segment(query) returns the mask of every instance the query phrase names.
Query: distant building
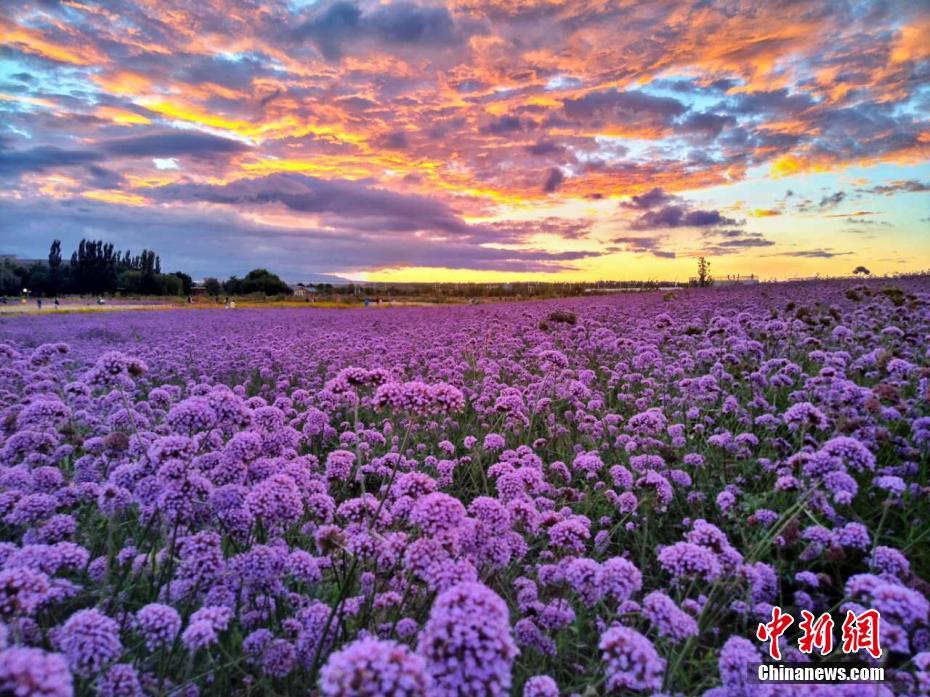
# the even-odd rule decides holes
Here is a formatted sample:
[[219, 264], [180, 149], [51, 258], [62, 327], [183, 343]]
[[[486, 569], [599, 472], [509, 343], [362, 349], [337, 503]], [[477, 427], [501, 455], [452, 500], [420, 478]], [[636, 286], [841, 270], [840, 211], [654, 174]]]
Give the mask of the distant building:
[[191, 296], [203, 296], [207, 294], [207, 290], [205, 285], [201, 282], [193, 282], [191, 286]]
[[714, 278], [712, 285], [717, 286], [748, 285], [755, 285], [759, 283], [758, 277], [753, 274], [745, 275], [735, 274], [737, 275], [729, 275], [724, 278]]
[[289, 286], [295, 298], [306, 298], [317, 293], [317, 289], [303, 283], [297, 283]]

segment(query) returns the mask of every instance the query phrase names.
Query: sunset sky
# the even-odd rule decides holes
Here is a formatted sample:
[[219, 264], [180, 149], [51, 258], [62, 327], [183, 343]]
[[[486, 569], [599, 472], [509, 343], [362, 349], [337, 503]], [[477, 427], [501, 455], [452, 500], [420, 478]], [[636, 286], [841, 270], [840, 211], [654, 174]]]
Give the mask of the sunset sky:
[[68, 255], [81, 237], [102, 238], [123, 249], [155, 248], [167, 269], [224, 277], [263, 265], [295, 282], [314, 272], [371, 280], [688, 279], [700, 254], [710, 258], [715, 275], [756, 273], [765, 278], [848, 273], [860, 263], [881, 274], [930, 269], [930, 2], [664, 1], [455, 0], [447, 3], [278, 0], [142, 0], [119, 2], [46, 0], [3, 2], [0, 13], [0, 253], [42, 258], [57, 237]]

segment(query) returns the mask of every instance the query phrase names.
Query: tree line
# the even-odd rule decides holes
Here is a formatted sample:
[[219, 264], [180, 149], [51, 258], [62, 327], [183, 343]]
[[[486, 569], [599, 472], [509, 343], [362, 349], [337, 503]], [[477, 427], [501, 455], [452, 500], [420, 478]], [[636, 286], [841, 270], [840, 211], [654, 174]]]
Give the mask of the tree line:
[[135, 255], [129, 250], [119, 251], [112, 244], [97, 240], [82, 239], [66, 263], [63, 257], [60, 240], [54, 240], [51, 244], [46, 264], [38, 260], [29, 263], [7, 258], [0, 269], [0, 293], [7, 295], [20, 294], [25, 290], [34, 295], [51, 297], [64, 294], [87, 294], [98, 295], [118, 293], [148, 295], [182, 295], [191, 293], [192, 278], [184, 272], [162, 273], [160, 257], [153, 251], [146, 249]]
[[[15, 259], [4, 259], [0, 267], [0, 295], [18, 295], [26, 291], [31, 295], [41, 297], [53, 297], [66, 294], [99, 295], [120, 293], [126, 295], [185, 296], [192, 294], [193, 282], [191, 276], [181, 271], [163, 272], [160, 257], [154, 250], [145, 249], [135, 255], [130, 250], [120, 251], [112, 244], [100, 240], [82, 239], [67, 261], [63, 257], [60, 240], [54, 240], [50, 246], [47, 262], [40, 260], [25, 262]], [[205, 285], [211, 295], [243, 295], [262, 292], [267, 295], [290, 294], [290, 288], [278, 276], [264, 269], [255, 269], [241, 279], [235, 276], [222, 283], [216, 279], [207, 279]]]
[[287, 295], [291, 293], [290, 287], [280, 278], [266, 269], [260, 268], [251, 270], [243, 279], [233, 276], [223, 283], [212, 277], [204, 279], [204, 287], [207, 293], [212, 296], [218, 296], [222, 293], [229, 295], [249, 295], [253, 294], [276, 295]]

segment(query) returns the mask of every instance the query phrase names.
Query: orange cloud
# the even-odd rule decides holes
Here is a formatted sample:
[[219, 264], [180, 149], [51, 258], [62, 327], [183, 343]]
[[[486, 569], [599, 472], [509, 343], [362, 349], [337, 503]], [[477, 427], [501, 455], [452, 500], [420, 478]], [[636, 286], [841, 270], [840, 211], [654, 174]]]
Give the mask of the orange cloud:
[[92, 65], [105, 61], [104, 56], [92, 45], [76, 43], [71, 45], [62, 45], [47, 37], [41, 32], [0, 20], [0, 43], [22, 52], [43, 57], [54, 61], [78, 65]]
[[911, 24], [908, 24], [900, 28], [891, 53], [891, 60], [897, 63], [922, 60], [930, 56], [930, 17], [926, 16]]
[[153, 84], [150, 78], [142, 73], [125, 70], [118, 70], [111, 72], [106, 72], [93, 75], [91, 79], [107, 92], [116, 95], [135, 96], [145, 94], [152, 90]]
[[103, 119], [109, 120], [122, 125], [147, 125], [152, 121], [144, 116], [131, 111], [110, 106], [101, 106], [94, 111], [95, 115]]
[[82, 196], [86, 198], [100, 201], [110, 203], [134, 206], [142, 206], [151, 202], [146, 197], [136, 194], [126, 192], [111, 190], [91, 190], [82, 192]]
[[852, 212], [847, 213], [829, 214], [822, 217], [829, 218], [843, 218], [858, 217], [874, 215], [880, 214], [880, 212], [864, 210], [860, 210]]

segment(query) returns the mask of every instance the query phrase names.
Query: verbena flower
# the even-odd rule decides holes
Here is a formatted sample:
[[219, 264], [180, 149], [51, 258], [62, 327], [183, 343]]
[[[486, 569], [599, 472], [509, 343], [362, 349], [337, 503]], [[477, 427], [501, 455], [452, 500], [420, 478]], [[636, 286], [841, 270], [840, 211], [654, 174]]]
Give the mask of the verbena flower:
[[678, 642], [698, 634], [698, 626], [696, 621], [689, 615], [680, 609], [670, 597], [660, 591], [654, 591], [646, 596], [643, 600], [643, 613], [649, 620], [659, 635]]
[[123, 648], [119, 635], [119, 625], [115, 620], [96, 609], [92, 608], [76, 612], [64, 623], [58, 636], [58, 643], [72, 670], [79, 675], [86, 676], [95, 674], [122, 654]]
[[875, 547], [870, 563], [871, 568], [879, 573], [887, 573], [902, 579], [907, 577], [910, 572], [910, 565], [906, 557], [899, 550], [889, 547], [880, 545]]
[[771, 694], [771, 687], [752, 682], [750, 678], [750, 671], [762, 662], [762, 655], [757, 646], [749, 640], [739, 636], [731, 636], [726, 642], [720, 652], [718, 663], [721, 680], [726, 690], [726, 694], [735, 697], [752, 697], [756, 695], [766, 695]]
[[690, 542], [679, 542], [662, 548], [659, 552], [658, 559], [661, 566], [676, 579], [683, 578], [700, 578], [706, 581], [713, 581], [720, 575], [721, 571], [720, 563], [711, 551], [706, 548]]
[[221, 633], [226, 630], [233, 617], [233, 613], [229, 608], [222, 606], [207, 606], [198, 610], [191, 615], [188, 626], [182, 633], [181, 638], [185, 646], [192, 652], [218, 643]]
[[524, 684], [523, 693], [523, 697], [559, 697], [559, 692], [557, 684], [554, 679], [546, 675], [530, 677]]
[[274, 474], [254, 486], [245, 497], [245, 507], [251, 515], [272, 529], [284, 528], [299, 522], [304, 512], [304, 508], [301, 493], [293, 479], [285, 474]]
[[647, 638], [632, 628], [617, 625], [602, 633], [598, 646], [602, 653], [602, 660], [606, 663], [607, 689], [612, 690], [655, 691], [661, 687], [666, 664], [664, 660], [660, 658], [653, 645]]
[[370, 637], [356, 640], [344, 648], [331, 654], [320, 672], [319, 688], [325, 697], [425, 697], [431, 694], [430, 677], [426, 670], [426, 661], [403, 645], [392, 641], [375, 639]]
[[612, 557], [601, 564], [601, 576], [600, 580], [605, 594], [609, 595], [614, 601], [621, 603], [627, 600], [642, 587], [642, 575], [639, 569], [630, 561], [621, 557]]
[[97, 688], [98, 694], [102, 697], [140, 697], [144, 694], [138, 673], [132, 665], [124, 663], [120, 663], [112, 666], [98, 683]]
[[140, 609], [135, 616], [136, 626], [144, 638], [147, 649], [153, 651], [160, 647], [167, 646], [171, 644], [177, 636], [181, 628], [181, 617], [173, 607], [157, 603], [151, 603]]
[[36, 612], [42, 603], [47, 599], [50, 588], [49, 579], [45, 573], [26, 567], [8, 568], [0, 571], [0, 615], [7, 616], [19, 614], [30, 615]]
[[464, 523], [466, 516], [466, 509], [458, 499], [441, 492], [434, 492], [420, 498], [414, 505], [410, 515], [410, 522], [420, 527], [425, 534], [433, 534], [455, 530]]
[[64, 657], [56, 653], [48, 653], [38, 648], [12, 647], [0, 651], [0, 694], [9, 695], [16, 697], [71, 697], [74, 693], [72, 676]]
[[428, 671], [433, 679], [432, 694], [444, 697], [465, 697], [472, 694], [501, 695], [507, 694], [510, 688], [512, 663], [518, 651], [512, 639], [507, 608], [502, 599], [484, 585], [475, 581], [454, 586], [439, 594], [433, 604], [429, 618], [418, 639], [417, 652], [425, 658]]
[[790, 430], [794, 431], [802, 429], [808, 429], [821, 431], [827, 429], [829, 425], [829, 421], [825, 414], [818, 408], [809, 402], [800, 402], [789, 407], [785, 412], [783, 416], [783, 420]]
[[292, 643], [283, 639], [273, 639], [266, 644], [261, 653], [261, 667], [264, 674], [276, 678], [282, 678], [288, 675], [294, 668], [297, 656], [296, 649]]

